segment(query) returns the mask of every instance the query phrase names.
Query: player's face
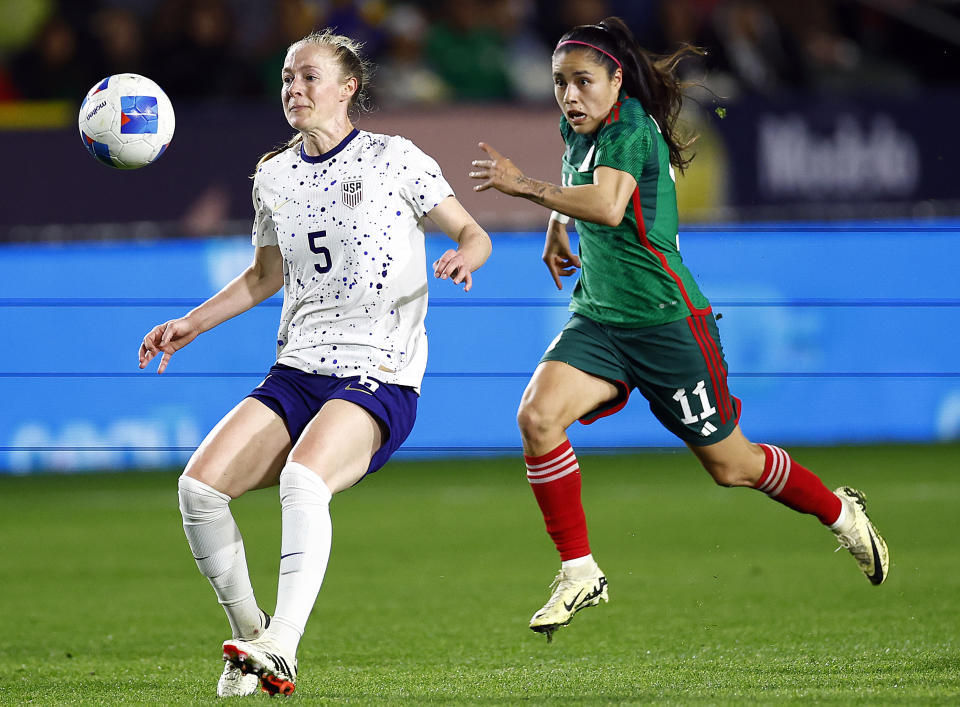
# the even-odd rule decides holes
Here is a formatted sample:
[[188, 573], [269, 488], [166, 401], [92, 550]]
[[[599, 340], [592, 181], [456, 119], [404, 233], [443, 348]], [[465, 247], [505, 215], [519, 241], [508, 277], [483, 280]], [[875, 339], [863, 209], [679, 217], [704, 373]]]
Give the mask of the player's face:
[[289, 123], [294, 129], [305, 131], [322, 126], [335, 117], [345, 117], [350, 99], [355, 89], [355, 78], [344, 81], [341, 68], [330, 48], [308, 43], [294, 48], [288, 53], [282, 71], [282, 89], [281, 94], [284, 112]]
[[587, 134], [594, 132], [606, 118], [617, 99], [622, 81], [622, 72], [618, 67], [612, 77], [608, 72], [607, 68], [593, 58], [593, 53], [588, 50], [574, 49], [555, 53], [552, 64], [556, 98], [567, 121], [576, 133]]

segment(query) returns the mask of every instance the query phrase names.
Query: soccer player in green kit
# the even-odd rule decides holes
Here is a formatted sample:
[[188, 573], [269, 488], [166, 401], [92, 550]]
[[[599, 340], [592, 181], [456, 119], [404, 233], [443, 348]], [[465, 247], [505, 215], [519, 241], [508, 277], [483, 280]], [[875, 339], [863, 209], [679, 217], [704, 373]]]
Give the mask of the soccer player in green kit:
[[[489, 144], [479, 143], [489, 158], [473, 161], [470, 176], [480, 181], [475, 190], [495, 189], [507, 195], [525, 198], [552, 210], [542, 257], [559, 289], [562, 277], [581, 271], [571, 299], [572, 317], [547, 350], [525, 390], [518, 413], [528, 478], [562, 562], [548, 602], [531, 617], [530, 628], [549, 637], [582, 609], [608, 600], [607, 579], [591, 554], [582, 502], [580, 468], [565, 431], [576, 419], [586, 424], [622, 408], [634, 387], [641, 392], [662, 424], [684, 441], [718, 485], [752, 487], [796, 511], [815, 515], [851, 553], [870, 582], [878, 586], [887, 576], [889, 562], [886, 544], [866, 514], [863, 493], [845, 486], [831, 492], [818, 477], [775, 445], [751, 443], [739, 429], [740, 401], [727, 390], [727, 370], [712, 309], [679, 256], [678, 223], [674, 171], [688, 165], [675, 125], [682, 101], [682, 86], [673, 73], [678, 61], [694, 49], [686, 48], [668, 57], [654, 56], [637, 45], [628, 27], [618, 17], [574, 28], [559, 40], [552, 59], [555, 94], [563, 114], [559, 127], [566, 145], [560, 186], [530, 178]], [[579, 237], [579, 255], [571, 251], [565, 224], [573, 217]]]

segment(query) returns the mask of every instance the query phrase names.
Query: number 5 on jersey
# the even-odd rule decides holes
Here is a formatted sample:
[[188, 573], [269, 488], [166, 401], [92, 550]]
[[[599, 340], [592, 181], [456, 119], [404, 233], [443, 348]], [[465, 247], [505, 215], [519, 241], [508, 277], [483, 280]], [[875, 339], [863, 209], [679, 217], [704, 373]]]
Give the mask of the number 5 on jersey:
[[331, 270], [332, 266], [332, 262], [329, 250], [325, 247], [317, 245], [318, 240], [326, 236], [326, 231], [317, 231], [308, 233], [310, 251], [323, 257], [323, 264], [315, 264], [314, 266], [317, 272], [322, 274]]

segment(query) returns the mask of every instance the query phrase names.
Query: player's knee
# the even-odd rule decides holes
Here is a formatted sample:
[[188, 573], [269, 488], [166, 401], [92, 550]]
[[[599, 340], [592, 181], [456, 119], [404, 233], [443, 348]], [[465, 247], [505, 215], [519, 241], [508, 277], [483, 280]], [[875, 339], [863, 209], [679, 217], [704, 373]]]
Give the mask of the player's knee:
[[218, 491], [204, 482], [184, 474], [179, 477], [178, 484], [179, 507], [185, 523], [201, 523], [215, 520], [225, 513], [230, 500], [229, 496]]
[[523, 401], [518, 409], [517, 418], [517, 423], [523, 438], [528, 441], [535, 441], [550, 434], [559, 423], [555, 416], [551, 414], [533, 401]]
[[[281, 471], [279, 479], [279, 487], [281, 506], [283, 507], [300, 502], [305, 498], [309, 498], [313, 502], [319, 501], [329, 503], [334, 489], [330, 489], [330, 484], [318, 470], [321, 465], [315, 460], [311, 468], [301, 462], [291, 458], [285, 465]], [[357, 481], [351, 476], [349, 481]]]

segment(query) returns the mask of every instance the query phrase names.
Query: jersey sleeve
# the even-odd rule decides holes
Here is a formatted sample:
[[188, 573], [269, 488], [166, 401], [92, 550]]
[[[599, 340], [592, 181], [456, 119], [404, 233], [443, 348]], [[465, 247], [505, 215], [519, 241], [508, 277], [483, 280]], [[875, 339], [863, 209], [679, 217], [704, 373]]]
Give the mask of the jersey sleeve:
[[252, 193], [252, 198], [254, 210], [254, 216], [252, 230], [252, 244], [256, 247], [260, 247], [278, 244], [277, 236], [271, 210], [267, 204], [262, 200], [258, 178], [255, 178]]
[[401, 179], [404, 196], [417, 216], [421, 218], [447, 197], [455, 194], [443, 176], [439, 166], [433, 158], [423, 152], [409, 140], [404, 139], [401, 147], [402, 153]]
[[652, 142], [648, 121], [644, 118], [641, 123], [619, 121], [603, 127], [597, 138], [594, 166], [607, 166], [631, 174], [639, 181], [644, 165], [650, 154]]

